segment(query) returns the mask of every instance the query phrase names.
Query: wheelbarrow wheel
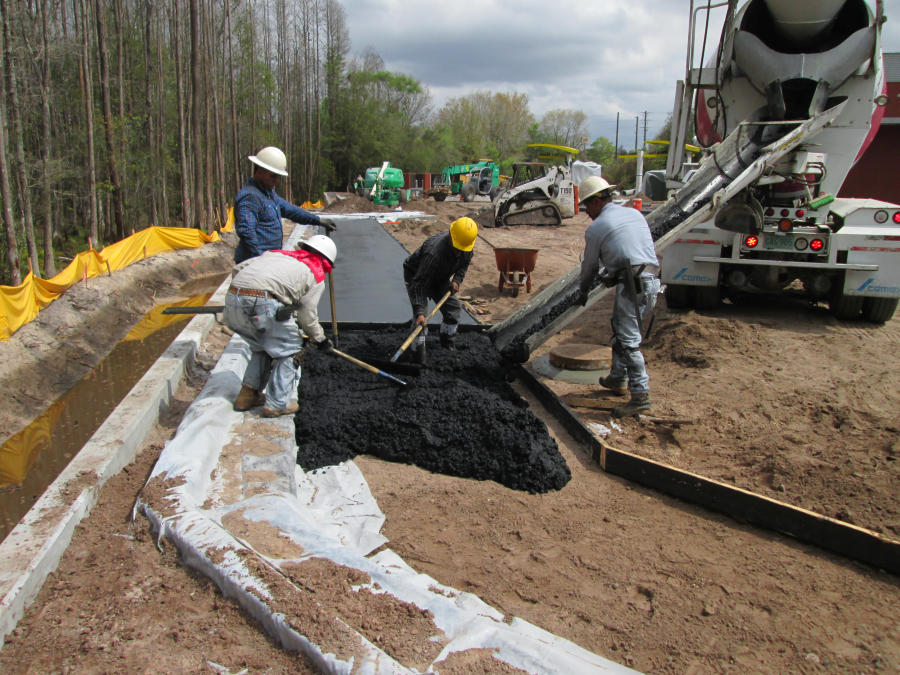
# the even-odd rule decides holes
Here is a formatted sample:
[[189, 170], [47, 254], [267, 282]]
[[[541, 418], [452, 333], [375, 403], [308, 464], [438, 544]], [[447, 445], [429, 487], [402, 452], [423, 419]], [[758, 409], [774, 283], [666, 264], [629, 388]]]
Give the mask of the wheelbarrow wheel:
[[519, 287], [514, 287], [512, 292], [513, 298], [518, 297], [519, 293]]

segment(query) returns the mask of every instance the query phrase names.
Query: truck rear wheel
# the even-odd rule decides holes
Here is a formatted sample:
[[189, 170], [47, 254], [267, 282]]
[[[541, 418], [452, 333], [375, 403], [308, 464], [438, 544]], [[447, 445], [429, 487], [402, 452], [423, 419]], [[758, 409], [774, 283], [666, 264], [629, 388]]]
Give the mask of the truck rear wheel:
[[831, 311], [838, 320], [854, 320], [859, 319], [862, 311], [864, 298], [860, 296], [848, 296], [839, 291], [834, 294], [829, 304]]
[[694, 294], [695, 308], [703, 310], [713, 309], [719, 306], [721, 299], [721, 293], [719, 287], [715, 286], [698, 286], [694, 288]]
[[668, 308], [673, 309], [687, 309], [690, 305], [690, 288], [682, 284], [667, 284], [665, 288], [664, 294]]
[[898, 305], [898, 299], [894, 298], [877, 298], [867, 297], [863, 299], [862, 310], [862, 316], [867, 321], [875, 323], [884, 323], [892, 318]]

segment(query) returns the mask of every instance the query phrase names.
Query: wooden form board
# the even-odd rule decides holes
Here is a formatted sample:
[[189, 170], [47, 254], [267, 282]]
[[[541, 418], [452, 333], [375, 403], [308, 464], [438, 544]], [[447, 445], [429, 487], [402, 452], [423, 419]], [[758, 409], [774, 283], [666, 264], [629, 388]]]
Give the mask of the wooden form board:
[[900, 574], [900, 543], [875, 532], [730, 485], [614, 448], [598, 439], [581, 421], [570, 408], [533, 374], [524, 367], [519, 367], [517, 373], [520, 379], [578, 442], [588, 446], [592, 457], [604, 471], [668, 495], [720, 512], [737, 520], [778, 532], [895, 574]]

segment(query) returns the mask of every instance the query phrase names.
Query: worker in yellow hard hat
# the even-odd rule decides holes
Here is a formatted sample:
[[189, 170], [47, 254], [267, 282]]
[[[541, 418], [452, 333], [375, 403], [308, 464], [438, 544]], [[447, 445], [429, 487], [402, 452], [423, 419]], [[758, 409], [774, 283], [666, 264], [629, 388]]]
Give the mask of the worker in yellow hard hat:
[[461, 306], [457, 294], [471, 261], [478, 229], [474, 219], [463, 217], [454, 221], [447, 232], [432, 235], [415, 251], [407, 257], [403, 264], [404, 279], [412, 308], [414, 325], [421, 325], [425, 327], [413, 343], [412, 356], [417, 363], [425, 364], [426, 312], [429, 299], [438, 302], [449, 290], [451, 294], [441, 307], [440, 345], [446, 349], [454, 349], [453, 340], [457, 331]]

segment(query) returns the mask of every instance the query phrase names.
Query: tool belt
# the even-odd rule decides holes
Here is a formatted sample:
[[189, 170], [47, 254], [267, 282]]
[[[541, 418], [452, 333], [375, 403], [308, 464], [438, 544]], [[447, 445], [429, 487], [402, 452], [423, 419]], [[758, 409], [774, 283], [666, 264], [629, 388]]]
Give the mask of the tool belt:
[[271, 293], [262, 290], [238, 288], [231, 285], [226, 292], [241, 296], [249, 296], [263, 298], [271, 298], [275, 297]]

